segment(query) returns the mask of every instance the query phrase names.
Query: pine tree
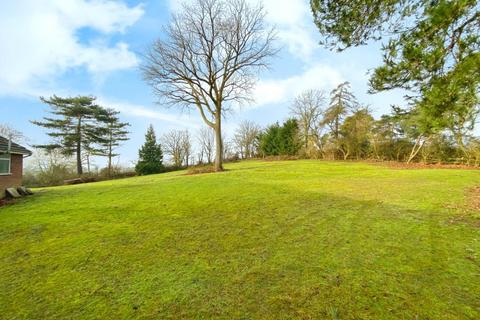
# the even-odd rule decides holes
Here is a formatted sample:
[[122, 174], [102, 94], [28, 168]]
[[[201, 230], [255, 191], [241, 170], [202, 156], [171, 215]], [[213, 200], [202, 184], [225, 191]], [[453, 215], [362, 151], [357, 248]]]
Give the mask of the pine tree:
[[322, 125], [327, 125], [330, 129], [332, 135], [337, 149], [340, 150], [340, 131], [343, 121], [345, 117], [350, 112], [354, 110], [358, 107], [358, 103], [355, 97], [351, 91], [349, 82], [344, 82], [337, 86], [331, 93], [331, 99], [329, 107], [325, 110], [323, 116]]
[[350, 89], [350, 85], [347, 81], [337, 86], [331, 93], [331, 101], [329, 107], [325, 110], [324, 115], [323, 123], [328, 125], [335, 139], [339, 138], [341, 122], [348, 112], [353, 110], [357, 107], [358, 103], [355, 98]]
[[115, 153], [115, 149], [120, 146], [122, 142], [129, 140], [128, 135], [129, 133], [126, 128], [131, 125], [128, 123], [121, 122], [118, 116], [120, 112], [113, 109], [104, 109], [99, 113], [97, 118], [101, 125], [100, 128], [101, 132], [100, 139], [98, 139], [98, 150], [97, 154], [108, 158], [108, 177], [111, 177], [112, 173], [112, 159], [120, 154]]
[[151, 174], [160, 173], [164, 171], [163, 160], [163, 155], [161, 147], [157, 142], [155, 132], [152, 125], [150, 125], [145, 136], [145, 142], [139, 151], [139, 160], [136, 166], [135, 171], [140, 175], [146, 175]]
[[50, 150], [59, 150], [62, 154], [70, 156], [75, 154], [77, 165], [77, 174], [82, 176], [83, 172], [82, 159], [83, 153], [89, 146], [98, 141], [99, 133], [96, 123], [97, 114], [101, 111], [101, 107], [95, 104], [95, 97], [83, 96], [63, 98], [55, 95], [47, 99], [42, 97], [41, 101], [49, 105], [53, 109], [49, 112], [56, 117], [44, 117], [42, 121], [32, 121], [33, 124], [49, 129], [48, 135], [53, 138], [52, 144], [38, 145], [35, 147]]

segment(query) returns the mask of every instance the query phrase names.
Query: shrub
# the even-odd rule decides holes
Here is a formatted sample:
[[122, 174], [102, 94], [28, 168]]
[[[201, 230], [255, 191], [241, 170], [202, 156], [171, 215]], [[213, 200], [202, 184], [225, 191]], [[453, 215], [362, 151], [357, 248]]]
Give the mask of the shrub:
[[281, 126], [277, 123], [267, 128], [265, 132], [260, 135], [260, 150], [263, 156], [272, 156], [287, 155], [291, 156], [298, 155], [301, 145], [299, 141], [299, 134], [298, 124], [295, 119], [289, 119]]

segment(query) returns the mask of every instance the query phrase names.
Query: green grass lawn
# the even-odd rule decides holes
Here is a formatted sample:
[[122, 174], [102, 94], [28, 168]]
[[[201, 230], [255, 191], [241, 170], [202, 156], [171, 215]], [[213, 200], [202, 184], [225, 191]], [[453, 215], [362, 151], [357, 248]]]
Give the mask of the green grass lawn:
[[267, 162], [248, 161], [228, 165], [225, 173], [188, 176], [181, 172], [91, 184], [44, 189], [12, 206], [0, 208], [0, 319], [380, 319], [480, 319], [480, 213], [468, 208], [468, 189], [480, 184], [480, 171], [428, 169], [422, 170], [402, 170], [360, 163], [305, 161]]

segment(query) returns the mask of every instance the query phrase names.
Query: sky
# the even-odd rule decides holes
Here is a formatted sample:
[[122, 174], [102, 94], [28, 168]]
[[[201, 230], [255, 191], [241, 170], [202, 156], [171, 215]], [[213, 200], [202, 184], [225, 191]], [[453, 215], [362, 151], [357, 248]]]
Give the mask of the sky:
[[[162, 33], [162, 26], [168, 24], [170, 15], [178, 9], [180, 1], [170, 0], [17, 0], [0, 2], [0, 123], [6, 124], [22, 132], [28, 139], [28, 145], [43, 144], [49, 141], [46, 131], [29, 122], [47, 116], [48, 107], [40, 102], [39, 96], [49, 97], [54, 94], [61, 96], [94, 95], [102, 106], [118, 109], [122, 120], [130, 123], [130, 140], [119, 149], [120, 156], [117, 162], [130, 167], [136, 160], [147, 128], [152, 123], [159, 137], [171, 129], [188, 129], [193, 136], [204, 125], [196, 111], [186, 112], [156, 104], [156, 98], [149, 87], [143, 80], [139, 67], [142, 62], [142, 55]], [[234, 111], [224, 122], [224, 133], [228, 139], [242, 120], [252, 120], [263, 127], [289, 118], [289, 108], [297, 94], [309, 89], [320, 89], [329, 92], [341, 82], [349, 81], [356, 96], [361, 103], [370, 107], [376, 117], [389, 112], [392, 104], [403, 104], [401, 92], [389, 92], [372, 95], [367, 94], [369, 73], [381, 63], [380, 43], [374, 43], [340, 53], [330, 51], [319, 45], [320, 36], [314, 24], [308, 0], [263, 0], [267, 22], [276, 27], [278, 34], [277, 46], [281, 48], [278, 56], [271, 60], [271, 68], [259, 74], [254, 94], [254, 102]], [[96, 164], [101, 167], [105, 160], [97, 159]]]

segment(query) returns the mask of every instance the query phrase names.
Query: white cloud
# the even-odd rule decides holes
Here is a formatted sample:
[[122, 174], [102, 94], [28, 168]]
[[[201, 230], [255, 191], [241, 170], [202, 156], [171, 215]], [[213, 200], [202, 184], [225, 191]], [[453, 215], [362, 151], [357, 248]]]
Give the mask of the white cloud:
[[[263, 4], [267, 13], [266, 20], [277, 27], [279, 40], [286, 45], [291, 54], [304, 60], [308, 60], [317, 46], [318, 46], [313, 36], [314, 32], [314, 25], [308, 2], [303, 0], [264, 0]], [[257, 0], [249, 0], [253, 3], [262, 2]]]
[[254, 95], [255, 97], [255, 102], [254, 106], [258, 107], [266, 105], [285, 102], [290, 100], [303, 91], [310, 89], [324, 89], [327, 93], [340, 83], [344, 81], [344, 78], [339, 71], [327, 65], [321, 64], [316, 64], [301, 74], [283, 79], [274, 79], [262, 80], [257, 84]]
[[170, 123], [176, 126], [193, 129], [197, 129], [203, 124], [198, 121], [198, 119], [194, 120], [188, 116], [184, 114], [174, 114], [158, 111], [146, 106], [118, 101], [100, 97], [97, 102], [101, 105], [113, 108], [123, 113], [128, 116], [138, 117], [142, 118], [146, 118], [150, 120], [158, 120]]
[[129, 49], [127, 44], [120, 42], [110, 45], [97, 41], [90, 43], [81, 43], [77, 33], [82, 30], [92, 30], [105, 36], [114, 33], [120, 33], [133, 24], [143, 15], [143, 7], [139, 5], [131, 8], [122, 2], [110, 0], [18, 0], [16, 1], [3, 1], [0, 5], [0, 50], [1, 54], [0, 65], [0, 94], [8, 94], [26, 91], [43, 86], [46, 82], [50, 82], [71, 68], [84, 66], [92, 74], [104, 73], [116, 70], [131, 68], [137, 64], [137, 58]]

